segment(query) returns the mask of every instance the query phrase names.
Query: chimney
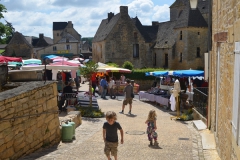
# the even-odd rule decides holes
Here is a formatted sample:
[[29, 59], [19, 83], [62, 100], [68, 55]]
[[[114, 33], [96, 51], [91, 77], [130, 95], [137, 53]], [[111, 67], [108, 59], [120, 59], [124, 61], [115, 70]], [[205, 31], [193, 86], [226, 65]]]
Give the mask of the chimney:
[[160, 23], [158, 21], [152, 21], [152, 26], [156, 26]]
[[190, 0], [190, 6], [192, 10], [196, 10], [197, 6], [198, 0]]
[[126, 16], [127, 15], [128, 17], [128, 6], [120, 6], [120, 12], [121, 16]]
[[73, 28], [73, 26], [72, 21], [68, 21], [68, 26], [72, 28]]
[[110, 12], [109, 14], [108, 12], [108, 23], [112, 18], [113, 16], [114, 18], [114, 13]]
[[44, 35], [45, 34], [41, 33], [39, 35], [39, 39], [43, 39]]

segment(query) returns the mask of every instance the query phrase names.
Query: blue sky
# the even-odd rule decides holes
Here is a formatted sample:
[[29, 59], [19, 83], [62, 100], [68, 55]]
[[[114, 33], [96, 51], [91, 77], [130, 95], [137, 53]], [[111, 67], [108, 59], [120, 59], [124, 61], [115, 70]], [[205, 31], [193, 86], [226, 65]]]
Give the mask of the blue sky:
[[4, 14], [6, 20], [13, 24], [15, 30], [27, 36], [37, 36], [41, 33], [48, 37], [52, 37], [52, 26], [53, 22], [65, 22], [72, 21], [74, 27], [82, 37], [93, 37], [95, 34], [102, 19], [106, 19], [109, 12], [112, 12], [116, 14], [119, 13], [119, 6], [128, 6], [128, 10], [130, 17], [134, 17], [137, 15], [143, 25], [151, 25], [151, 21], [157, 21], [161, 22], [169, 20], [169, 6], [176, 0], [86, 0], [28, 0], [1, 0], [0, 2], [7, 7], [8, 12]]

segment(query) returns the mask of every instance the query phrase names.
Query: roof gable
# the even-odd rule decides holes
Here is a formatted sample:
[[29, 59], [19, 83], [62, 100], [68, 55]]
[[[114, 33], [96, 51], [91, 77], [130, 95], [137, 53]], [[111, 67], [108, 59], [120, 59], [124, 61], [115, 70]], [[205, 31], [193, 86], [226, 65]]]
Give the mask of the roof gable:
[[164, 22], [159, 24], [159, 26], [157, 36], [156, 43], [154, 48], [170, 48], [175, 44], [175, 40], [177, 36], [177, 32], [174, 31], [174, 28], [176, 21], [167, 21], [169, 22]]
[[207, 23], [201, 13], [198, 9], [198, 8], [194, 10], [190, 9], [191, 8], [187, 8], [183, 10], [180, 16], [177, 20], [177, 22], [175, 28], [179, 28], [192, 27], [208, 27]]
[[58, 41], [58, 43], [66, 43], [68, 40], [69, 43], [74, 42], [80, 42], [70, 34], [66, 32], [62, 32], [61, 36], [62, 36], [61, 40]]
[[24, 43], [28, 45], [29, 47], [33, 47], [32, 46], [20, 32], [15, 32], [12, 38], [8, 44], [8, 45], [11, 44], [24, 44]]
[[157, 25], [155, 26], [146, 26], [142, 25], [139, 19], [137, 18], [139, 17], [134, 17], [136, 18], [132, 18], [132, 20], [135, 25], [145, 40], [146, 42], [150, 42], [156, 39], [156, 36], [158, 31], [158, 27]]
[[106, 39], [108, 35], [116, 24], [120, 17], [120, 13], [117, 14], [111, 18], [111, 19], [108, 23], [108, 19], [103, 19], [94, 37], [92, 42], [96, 42], [101, 41]]

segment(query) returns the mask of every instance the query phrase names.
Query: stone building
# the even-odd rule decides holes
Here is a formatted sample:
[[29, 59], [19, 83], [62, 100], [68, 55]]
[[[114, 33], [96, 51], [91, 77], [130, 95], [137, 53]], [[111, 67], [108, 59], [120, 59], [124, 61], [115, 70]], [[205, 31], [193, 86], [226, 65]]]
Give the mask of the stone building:
[[128, 14], [128, 6], [120, 6], [120, 13], [114, 15], [114, 13], [110, 12], [107, 19], [103, 19], [96, 33], [92, 42], [92, 47], [93, 61], [98, 62], [106, 63], [107, 62], [112, 62], [117, 64], [121, 66], [125, 61], [131, 61], [135, 68], [148, 67], [152, 67], [152, 55], [150, 51], [154, 44], [156, 38], [157, 32], [157, 26], [146, 26], [142, 25], [138, 18], [130, 18]]
[[5, 50], [4, 56], [21, 57], [24, 59], [27, 59], [32, 57], [33, 55], [33, 47], [26, 39], [21, 33], [17, 32], [15, 32], [12, 38], [6, 47]]
[[212, 51], [210, 55], [210, 71], [209, 75], [210, 79], [209, 84], [209, 102], [210, 114], [211, 116], [209, 121], [211, 130], [214, 133], [216, 142], [216, 146], [220, 157], [225, 160], [235, 160], [240, 159], [240, 101], [239, 96], [240, 86], [239, 88], [240, 80], [239, 72], [240, 70], [240, 6], [240, 1], [232, 0], [225, 1], [213, 0], [212, 3], [212, 41], [213, 39]]
[[60, 56], [71, 57], [75, 55], [78, 56], [81, 52], [81, 36], [73, 27], [73, 25], [71, 21], [67, 21], [69, 22], [53, 22], [53, 44], [46, 47], [41, 48], [36, 51], [36, 57], [42, 59], [44, 56], [52, 54], [58, 55]]
[[190, 5], [189, 0], [176, 0], [170, 7], [170, 21], [159, 23], [158, 33], [156, 43], [153, 50], [153, 66], [167, 68], [175, 70], [180, 69], [204, 69], [204, 55], [207, 51], [208, 23], [207, 25], [208, 9], [208, 5], [209, 1], [207, 0], [206, 1], [200, 0], [198, 2], [197, 9], [191, 9]]
[[122, 65], [127, 60], [132, 62], [136, 68], [149, 67], [160, 67], [172, 69], [204, 69], [204, 55], [207, 51], [208, 23], [207, 25], [208, 17], [208, 6], [209, 0], [199, 0], [196, 9], [191, 9], [189, 0], [176, 0], [170, 7], [170, 21], [160, 23], [156, 21], [153, 21], [151, 26], [146, 26], [142, 25], [138, 18], [129, 18], [127, 7], [122, 5], [120, 8], [120, 13], [116, 15], [113, 13], [108, 13], [108, 18], [103, 20], [100, 25], [97, 32], [94, 37], [93, 42], [93, 60], [105, 63], [110, 61]]

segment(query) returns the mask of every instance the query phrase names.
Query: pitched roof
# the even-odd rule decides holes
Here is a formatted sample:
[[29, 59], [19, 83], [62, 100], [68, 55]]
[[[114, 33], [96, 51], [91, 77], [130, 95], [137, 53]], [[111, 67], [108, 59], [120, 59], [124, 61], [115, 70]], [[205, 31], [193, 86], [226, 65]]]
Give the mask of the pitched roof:
[[70, 34], [66, 32], [62, 32], [61, 35], [62, 36], [61, 40], [60, 40], [56, 43], [66, 43], [67, 40], [69, 40], [69, 42], [80, 42]]
[[177, 22], [175, 28], [194, 27], [208, 27], [207, 23], [201, 13], [198, 8], [194, 10], [190, 9], [191, 8], [187, 8], [183, 10], [180, 16], [177, 20]]
[[151, 42], [156, 39], [156, 36], [158, 31], [158, 27], [157, 25], [155, 26], [146, 26], [142, 25], [139, 19], [137, 18], [139, 17], [134, 17], [136, 18], [132, 18], [132, 20], [135, 25], [138, 29], [141, 34], [144, 38], [146, 42]]
[[33, 47], [32, 46], [20, 32], [16, 31], [13, 36], [9, 43], [7, 44], [15, 43], [19, 43], [20, 44], [22, 42], [26, 43], [29, 47]]
[[168, 21], [166, 22], [160, 23], [159, 26], [157, 36], [156, 43], [154, 48], [170, 48], [175, 44], [175, 40], [177, 36], [177, 32], [174, 31], [174, 27], [176, 23], [176, 21]]
[[53, 30], [61, 30], [65, 29], [68, 24], [68, 22], [53, 22]]
[[188, 2], [189, 4], [189, 0], [177, 0], [169, 7], [172, 8], [174, 7], [185, 6]]
[[117, 22], [120, 17], [120, 13], [117, 14], [111, 18], [111, 19], [108, 23], [108, 19], [103, 19], [92, 41], [92, 42], [96, 42], [101, 41], [105, 39], [106, 39], [106, 38], [113, 28]]

